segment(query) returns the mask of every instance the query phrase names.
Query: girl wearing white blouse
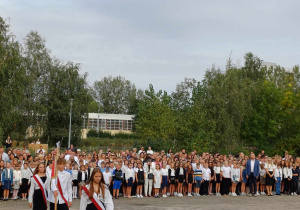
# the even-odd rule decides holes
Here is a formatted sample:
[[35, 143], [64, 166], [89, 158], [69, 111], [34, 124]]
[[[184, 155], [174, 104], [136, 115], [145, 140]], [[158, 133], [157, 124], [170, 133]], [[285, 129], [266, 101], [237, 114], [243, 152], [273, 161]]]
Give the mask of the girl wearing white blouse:
[[222, 167], [221, 172], [222, 182], [223, 186], [223, 190], [224, 196], [228, 195], [229, 193], [230, 186], [231, 180], [231, 168], [228, 164], [228, 162], [225, 162], [224, 165], [224, 167]]
[[237, 184], [240, 180], [240, 167], [235, 163], [234, 162], [233, 167], [231, 170], [231, 174], [232, 188], [231, 187], [232, 191], [232, 196], [237, 196], [236, 192], [235, 194], [236, 190], [236, 186]]
[[29, 203], [29, 207], [32, 208], [33, 206], [33, 210], [46, 210], [47, 208], [47, 199], [46, 186], [48, 186], [49, 180], [46, 175], [45, 170], [45, 166], [43, 163], [39, 163], [33, 173], [33, 177], [31, 179], [31, 184], [28, 199]]
[[274, 176], [275, 170], [275, 166], [272, 162], [272, 158], [269, 158], [267, 164], [265, 165], [266, 177], [266, 187], [268, 195], [269, 196], [273, 196], [272, 193], [272, 187], [274, 183]]
[[161, 187], [162, 178], [160, 169], [160, 165], [158, 164], [156, 164], [156, 168], [153, 173], [154, 177], [153, 182], [154, 180], [154, 188], [155, 198], [159, 198], [159, 190]]
[[132, 188], [133, 184], [135, 181], [135, 172], [133, 168], [132, 169], [133, 164], [131, 163], [129, 163], [129, 166], [127, 170], [126, 171], [126, 176], [127, 192], [128, 198], [132, 198], [131, 193]]
[[80, 202], [80, 210], [98, 210], [103, 209], [108, 210], [112, 210], [114, 209], [114, 205], [112, 199], [112, 197], [108, 188], [105, 184], [102, 172], [101, 172], [100, 168], [95, 168], [92, 173], [89, 180], [87, 185], [83, 187], [82, 192], [82, 194]]
[[13, 200], [17, 200], [17, 195], [20, 188], [20, 186], [22, 183], [22, 177], [20, 169], [20, 165], [18, 163], [15, 167], [15, 170], [13, 172], [13, 188], [12, 186], [13, 190]]
[[22, 184], [20, 188], [20, 192], [22, 195], [22, 200], [26, 200], [27, 195], [30, 183], [31, 173], [29, 168], [28, 167], [28, 163], [26, 162], [24, 162], [23, 169], [21, 171], [22, 180]]

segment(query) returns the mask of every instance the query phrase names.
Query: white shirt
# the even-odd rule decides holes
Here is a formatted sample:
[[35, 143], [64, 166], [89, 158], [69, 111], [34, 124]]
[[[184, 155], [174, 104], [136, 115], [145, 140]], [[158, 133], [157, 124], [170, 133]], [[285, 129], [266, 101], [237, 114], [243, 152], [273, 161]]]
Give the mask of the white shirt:
[[283, 177], [286, 178], [292, 178], [292, 170], [288, 167], [284, 167], [283, 170]]
[[22, 177], [21, 170], [14, 170], [13, 173], [13, 181], [15, 182], [16, 181], [20, 181], [18, 182], [22, 183]]
[[70, 155], [68, 154], [66, 155], [65, 156], [65, 160], [68, 161], [69, 161]]
[[241, 180], [240, 179], [240, 168], [232, 168], [231, 171], [231, 179], [237, 181]]
[[168, 176], [168, 169], [166, 168], [167, 169], [162, 168], [161, 171], [161, 175], [164, 176]]
[[254, 170], [255, 160], [250, 160], [251, 166], [251, 171], [253, 174]]
[[283, 173], [281, 167], [280, 169], [276, 168], [275, 171], [275, 178], [281, 178], [282, 180]]
[[210, 176], [211, 172], [210, 168], [203, 168], [202, 171], [202, 176], [203, 180], [209, 181], [210, 180]]
[[72, 172], [72, 180], [77, 180], [78, 178], [78, 170], [71, 170]]
[[[2, 156], [2, 160], [3, 160], [5, 164], [7, 160], [8, 162], [9, 158], [7, 154], [3, 152]], [[0, 155], [1, 157], [1, 153]], [[1, 158], [0, 157], [0, 159], [1, 159]]]
[[175, 176], [175, 169], [170, 168], [172, 169], [170, 169], [171, 171], [170, 175], [173, 176]]
[[183, 174], [184, 172], [182, 166], [181, 168], [180, 166], [179, 175], [185, 175]]
[[153, 152], [152, 150], [151, 150], [147, 150], [147, 154], [151, 154], [152, 156]]
[[276, 168], [274, 164], [269, 164], [268, 162], [265, 166], [265, 169], [269, 171], [272, 171], [276, 169], [274, 168]]
[[[103, 200], [103, 198], [101, 190], [100, 189], [100, 193], [98, 196], [95, 192], [94, 195], [94, 196], [98, 197], [98, 198], [104, 205], [106, 209], [107, 210], [112, 210], [114, 209], [114, 205], [113, 203], [111, 194], [108, 188], [105, 185], [105, 196]], [[92, 202], [87, 195], [83, 189], [82, 192], [82, 196], [80, 200], [80, 210], [86, 210], [86, 208], [88, 204], [92, 203]], [[90, 186], [88, 185], [86, 185], [86, 187], [89, 191]]]
[[23, 168], [21, 171], [22, 176], [22, 180], [24, 177], [24, 179], [28, 179], [30, 183], [31, 173], [31, 172], [29, 168], [25, 169]]
[[[62, 191], [63, 195], [67, 202], [72, 202], [72, 178], [70, 173], [66, 171], [58, 171], [58, 177], [60, 181]], [[57, 190], [58, 194], [58, 204], [62, 204], [65, 203], [60, 194], [56, 185], [56, 179], [52, 179], [51, 182], [51, 187], [52, 188], [48, 189], [48, 201], [52, 202], [53, 204], [55, 201], [55, 200], [53, 192]]]
[[219, 166], [220, 167], [216, 166], [214, 167], [214, 171], [216, 174], [220, 174], [221, 170], [221, 167]]
[[112, 176], [110, 172], [105, 172], [107, 171], [103, 172], [103, 176], [105, 184], [109, 185], [110, 177]]
[[[32, 176], [31, 181], [31, 183], [29, 192], [28, 199], [29, 203], [32, 203], [34, 194], [34, 190], [40, 189], [39, 185], [38, 184]], [[47, 185], [48, 187], [50, 179], [51, 178], [47, 177], [47, 173], [46, 176], [46, 180], [44, 184], [45, 190], [47, 190]], [[41, 201], [44, 202], [44, 201], [45, 200]], [[47, 197], [46, 198], [47, 200]]]
[[126, 171], [126, 180], [130, 179], [128, 178], [133, 178], [134, 181], [135, 179], [135, 171], [131, 168], [130, 170], [129, 167]]
[[223, 172], [223, 177], [226, 178], [231, 178], [230, 174], [231, 170], [232, 169], [228, 166], [226, 167], [224, 166], [221, 171]]

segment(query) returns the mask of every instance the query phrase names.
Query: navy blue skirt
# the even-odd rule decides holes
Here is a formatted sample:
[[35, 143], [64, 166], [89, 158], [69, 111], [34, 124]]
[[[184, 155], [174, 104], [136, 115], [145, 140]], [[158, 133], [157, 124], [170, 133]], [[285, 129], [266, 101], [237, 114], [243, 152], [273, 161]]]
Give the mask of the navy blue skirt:
[[161, 188], [163, 188], [168, 186], [168, 176], [162, 176], [162, 181]]
[[131, 176], [128, 180], [127, 186], [130, 187], [134, 186], [133, 185], [133, 178]]

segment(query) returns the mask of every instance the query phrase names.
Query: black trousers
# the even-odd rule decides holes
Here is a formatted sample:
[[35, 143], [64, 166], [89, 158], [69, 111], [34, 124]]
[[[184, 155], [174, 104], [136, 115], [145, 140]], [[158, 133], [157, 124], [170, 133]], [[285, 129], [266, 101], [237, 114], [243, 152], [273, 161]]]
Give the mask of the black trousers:
[[228, 195], [229, 193], [231, 183], [231, 179], [229, 178], [222, 178], [222, 183], [223, 193], [224, 195]]
[[[64, 203], [65, 204], [57, 204], [57, 210], [69, 210], [68, 205]], [[55, 207], [54, 203], [50, 202], [50, 210], [54, 210], [55, 208]]]
[[[257, 179], [252, 172], [248, 177], [249, 181], [249, 185], [250, 193], [254, 194], [252, 193], [256, 194], [257, 190]], [[252, 187], [254, 187], [254, 192], [252, 192]]]
[[208, 193], [209, 181], [204, 180], [203, 187], [203, 193], [204, 195], [208, 195]]
[[285, 192], [289, 193], [291, 190], [291, 180], [287, 180], [289, 179], [287, 178], [282, 179], [284, 180], [284, 192]]

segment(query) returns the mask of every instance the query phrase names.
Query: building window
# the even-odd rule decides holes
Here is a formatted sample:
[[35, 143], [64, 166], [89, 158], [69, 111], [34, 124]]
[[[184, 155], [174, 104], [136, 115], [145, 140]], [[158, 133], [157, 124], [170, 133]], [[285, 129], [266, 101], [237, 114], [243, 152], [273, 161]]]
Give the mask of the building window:
[[132, 130], [132, 120], [124, 120], [124, 130]]
[[[89, 119], [89, 123], [88, 127], [89, 129], [93, 129], [97, 130], [98, 126], [98, 119]], [[106, 126], [105, 119], [99, 119], [99, 129], [106, 129]]]

